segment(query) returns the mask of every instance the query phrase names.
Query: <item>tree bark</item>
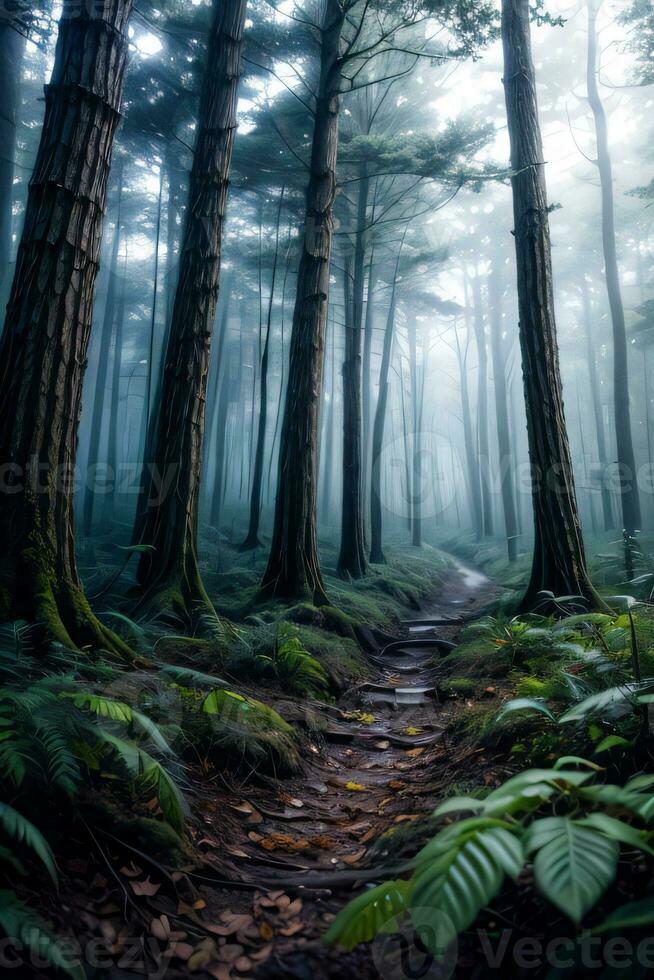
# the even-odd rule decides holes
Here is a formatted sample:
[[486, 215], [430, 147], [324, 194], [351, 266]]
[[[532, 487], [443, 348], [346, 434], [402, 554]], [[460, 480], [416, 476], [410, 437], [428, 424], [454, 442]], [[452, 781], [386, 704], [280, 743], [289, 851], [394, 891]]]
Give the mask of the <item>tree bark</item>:
[[327, 601], [320, 567], [317, 544], [316, 509], [319, 417], [329, 285], [329, 272], [332, 236], [338, 138], [339, 94], [341, 78], [340, 42], [344, 13], [338, 0], [327, 0], [321, 34], [321, 63], [314, 119], [309, 181], [306, 194], [305, 226], [297, 283], [289, 359], [289, 372], [280, 444], [279, 472], [272, 545], [261, 588], [261, 595], [306, 599], [320, 604]]
[[520, 334], [529, 448], [532, 467], [532, 499], [534, 515], [534, 553], [530, 580], [521, 606], [527, 610], [542, 603], [544, 590], [559, 595], [581, 595], [589, 605], [602, 605], [588, 577], [574, 485], [574, 480], [564, 414], [553, 297], [549, 221], [542, 146], [530, 39], [529, 0], [502, 0], [502, 34], [504, 57], [504, 81], [511, 156], [514, 223]]
[[616, 249], [612, 164], [608, 147], [608, 134], [606, 116], [599, 92], [597, 77], [597, 55], [596, 16], [599, 3], [595, 0], [588, 0], [588, 37], [587, 82], [588, 98], [595, 122], [597, 153], [597, 163], [600, 179], [602, 207], [602, 239], [606, 284], [613, 330], [614, 405], [617, 460], [620, 471], [622, 516], [624, 529], [631, 535], [641, 528], [641, 514], [630, 417], [628, 349]]
[[9, 286], [11, 270], [10, 266], [12, 247], [15, 156], [17, 140], [17, 127], [20, 102], [20, 84], [25, 44], [25, 39], [12, 25], [9, 19], [0, 20], [0, 92], [2, 92], [2, 110], [0, 117], [0, 305], [4, 306], [4, 302]]
[[114, 137], [119, 120], [123, 81], [128, 49], [127, 32], [132, 0], [107, 0], [99, 11], [65, 1], [60, 23], [51, 80], [46, 89], [44, 122], [28, 196], [24, 224], [0, 350], [0, 451], [5, 493], [0, 519], [6, 569], [0, 596], [0, 619], [22, 618], [43, 623], [50, 636], [69, 647], [90, 645], [113, 649], [127, 655], [129, 649], [95, 618], [85, 597], [75, 562], [73, 508], [74, 470], [83, 378], [87, 355], [107, 187]]
[[185, 228], [180, 251], [179, 273], [163, 375], [151, 461], [161, 479], [172, 481], [168, 492], [158, 492], [152, 479], [147, 487], [142, 525], [136, 529], [136, 539], [155, 548], [141, 555], [137, 575], [146, 602], [185, 615], [212, 608], [201, 579], [197, 556], [198, 509], [207, 379], [212, 331], [218, 295], [222, 234], [236, 118], [246, 0], [215, 1], [199, 115], [198, 132], [191, 175]]
[[[88, 539], [92, 530], [95, 501], [95, 475], [99, 461], [99, 454], [103, 420], [111, 343], [116, 312], [118, 276], [118, 260], [121, 235], [121, 216], [123, 177], [122, 161], [118, 168], [117, 214], [110, 259], [109, 280], [105, 305], [94, 394], [93, 409], [90, 431], [87, 473], [89, 478], [85, 490], [83, 509], [83, 533]], [[108, 473], [108, 478], [112, 480], [112, 475]]]
[[517, 557], [518, 528], [513, 487], [513, 477], [514, 463], [511, 443], [505, 362], [503, 349], [500, 286], [498, 270], [492, 269], [489, 281], [489, 295], [492, 361], [499, 460], [499, 470], [506, 537], [507, 541], [507, 554], [509, 562], [515, 561]]

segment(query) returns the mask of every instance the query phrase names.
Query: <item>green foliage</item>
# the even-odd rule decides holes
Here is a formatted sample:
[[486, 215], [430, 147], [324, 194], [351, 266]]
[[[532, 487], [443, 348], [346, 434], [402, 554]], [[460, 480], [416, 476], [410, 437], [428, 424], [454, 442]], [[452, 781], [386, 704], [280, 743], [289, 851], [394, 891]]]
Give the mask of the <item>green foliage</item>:
[[329, 687], [329, 677], [320, 662], [310, 655], [303, 645], [297, 629], [288, 624], [283, 623], [278, 626], [272, 655], [258, 654], [257, 659], [259, 664], [272, 670], [283, 688], [299, 695], [310, 695], [318, 697], [326, 697]]
[[85, 980], [86, 974], [80, 962], [71, 957], [68, 945], [63, 946], [60, 938], [55, 935], [45, 921], [23, 902], [11, 890], [0, 890], [0, 928], [9, 937], [32, 951], [37, 956], [75, 980]]
[[322, 940], [327, 944], [336, 943], [345, 950], [350, 950], [359, 943], [370, 941], [392, 920], [406, 909], [409, 886], [409, 882], [402, 879], [388, 882], [366, 891], [351, 902], [339, 912]]
[[[412, 878], [401, 884], [397, 909], [421, 910], [414, 926], [420, 931], [425, 908], [443, 913], [459, 933], [473, 925], [480, 911], [498, 895], [507, 878], [516, 880], [526, 865], [531, 864], [536, 888], [578, 927], [616, 878], [621, 846], [653, 855], [648, 825], [654, 817], [653, 774], [636, 777], [623, 786], [598, 783], [598, 766], [585, 760], [572, 757], [562, 758], [553, 768], [524, 770], [482, 798], [462, 797], [447, 799], [435, 812], [436, 817], [473, 813], [444, 827], [412, 860]], [[326, 936], [326, 941], [351, 947], [354, 942], [371, 939], [381, 924], [382, 916], [372, 917], [368, 907], [372, 893], [360, 896], [339, 914]], [[651, 901], [645, 906], [627, 911], [613, 920], [618, 928], [623, 920], [638, 924], [651, 921], [654, 911]], [[441, 955], [448, 939], [425, 930], [421, 937], [435, 955]], [[378, 909], [386, 889], [396, 889], [396, 881], [375, 888]], [[618, 808], [630, 816], [619, 820], [606, 810]], [[599, 930], [612, 928], [609, 917]]]
[[0, 824], [7, 835], [16, 841], [25, 845], [37, 855], [45, 867], [54, 883], [58, 880], [54, 856], [49, 845], [39, 830], [28, 820], [11, 806], [0, 802]]

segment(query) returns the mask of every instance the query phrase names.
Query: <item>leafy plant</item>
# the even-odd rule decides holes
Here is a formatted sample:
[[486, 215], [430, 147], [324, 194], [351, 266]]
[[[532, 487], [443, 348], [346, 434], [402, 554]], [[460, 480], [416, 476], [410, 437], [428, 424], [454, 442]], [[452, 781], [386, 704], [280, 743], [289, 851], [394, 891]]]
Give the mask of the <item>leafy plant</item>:
[[327, 694], [329, 687], [329, 678], [323, 666], [304, 647], [296, 629], [288, 624], [281, 624], [278, 628], [272, 655], [258, 654], [256, 658], [259, 664], [270, 667], [279, 681], [282, 687], [298, 694], [308, 694], [323, 697]]
[[520, 666], [531, 657], [545, 653], [552, 656], [577, 655], [584, 650], [583, 644], [570, 642], [569, 630], [562, 629], [556, 621], [549, 617], [532, 614], [527, 616], [507, 618], [501, 617], [485, 617], [467, 628], [464, 635], [466, 640], [478, 638], [488, 639], [507, 656], [511, 666]]
[[[422, 939], [436, 956], [443, 952], [443, 937], [421, 932], [421, 921], [425, 907], [440, 911], [459, 933], [473, 925], [480, 911], [496, 898], [507, 879], [516, 880], [526, 865], [531, 865], [537, 890], [554, 906], [579, 926], [616, 878], [621, 847], [654, 856], [648, 824], [654, 816], [653, 775], [637, 776], [623, 786], [598, 783], [599, 767], [585, 760], [571, 757], [561, 759], [550, 769], [530, 769], [517, 774], [483, 798], [457, 797], [444, 801], [433, 816], [457, 818], [442, 829], [411, 861], [412, 876], [406, 881], [386, 883], [354, 900], [337, 915], [324, 940], [349, 948], [370, 938], [401, 911], [422, 910], [415, 924]], [[633, 918], [654, 922], [654, 902], [635, 912]], [[606, 811], [618, 807], [630, 816], [619, 820]], [[474, 816], [458, 817], [467, 812]]]

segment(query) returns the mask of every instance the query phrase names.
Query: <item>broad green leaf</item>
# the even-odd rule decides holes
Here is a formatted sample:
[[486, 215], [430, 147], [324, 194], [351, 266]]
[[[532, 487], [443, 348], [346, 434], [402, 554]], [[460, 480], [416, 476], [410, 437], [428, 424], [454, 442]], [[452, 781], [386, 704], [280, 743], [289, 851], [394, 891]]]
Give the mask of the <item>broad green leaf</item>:
[[[474, 923], [480, 911], [498, 894], [507, 873], [515, 877], [524, 863], [521, 840], [502, 826], [481, 826], [453, 835], [443, 832], [418, 855], [418, 864], [412, 880], [411, 905], [417, 908], [434, 908], [448, 917], [458, 934]], [[431, 950], [437, 954], [442, 950]]]
[[649, 896], [644, 899], [626, 904], [610, 913], [604, 921], [591, 930], [595, 935], [611, 931], [646, 926], [654, 923], [654, 896]]
[[623, 747], [632, 745], [629, 741], [621, 736], [615, 735], [610, 735], [603, 739], [595, 748], [595, 752], [597, 755], [617, 747]]
[[576, 821], [581, 826], [587, 826], [595, 829], [629, 847], [635, 847], [654, 856], [654, 850], [644, 839], [641, 832], [629, 824], [601, 812], [593, 812], [589, 816]]
[[534, 874], [537, 887], [556, 907], [578, 924], [597, 901], [615, 878], [619, 853], [619, 846], [617, 841], [566, 817], [549, 817], [537, 821], [528, 828], [525, 839], [527, 853], [534, 854]]
[[602, 767], [595, 763], [578, 756], [571, 755], [567, 756], [564, 756], [558, 759], [554, 766], [555, 770], [560, 770], [566, 766], [571, 765], [582, 765], [596, 772], [603, 771]]
[[452, 797], [439, 805], [433, 813], [434, 817], [440, 816], [454, 812], [467, 811], [478, 812], [484, 810], [485, 801], [471, 797]]
[[555, 720], [554, 716], [545, 701], [538, 699], [525, 698], [514, 699], [506, 703], [501, 709], [497, 716], [497, 721], [502, 720], [507, 714], [514, 713], [518, 711], [535, 711], [545, 715], [551, 720]]
[[559, 719], [560, 723], [583, 720], [590, 715], [601, 711], [610, 706], [624, 702], [626, 704], [636, 691], [637, 685], [631, 684], [626, 684], [620, 687], [609, 688], [587, 698], [564, 713]]
[[337, 944], [344, 949], [350, 951], [357, 943], [372, 941], [391, 919], [406, 910], [410, 882], [403, 880], [388, 881], [364, 892], [340, 910], [323, 939], [324, 944]]

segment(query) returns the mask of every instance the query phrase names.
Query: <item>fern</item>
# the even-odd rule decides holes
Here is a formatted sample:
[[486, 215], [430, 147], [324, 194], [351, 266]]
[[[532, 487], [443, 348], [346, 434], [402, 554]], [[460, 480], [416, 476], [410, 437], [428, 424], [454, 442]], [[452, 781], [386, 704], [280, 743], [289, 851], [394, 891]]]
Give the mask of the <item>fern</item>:
[[136, 785], [144, 792], [154, 792], [158, 798], [164, 818], [178, 832], [182, 831], [185, 820], [186, 803], [182, 794], [172, 777], [159, 762], [134, 743], [118, 737], [104, 730], [101, 734], [102, 739], [119, 757], [134, 780]]
[[0, 824], [8, 835], [20, 843], [24, 844], [38, 856], [44, 865], [53, 882], [57, 883], [57, 874], [54, 856], [49, 845], [41, 833], [30, 821], [8, 804], [0, 803]]
[[28, 948], [39, 957], [75, 980], [85, 980], [86, 974], [79, 960], [70, 959], [70, 943], [62, 944], [60, 939], [53, 933], [45, 921], [16, 896], [15, 892], [8, 890], [0, 890], [0, 927], [11, 940]]

